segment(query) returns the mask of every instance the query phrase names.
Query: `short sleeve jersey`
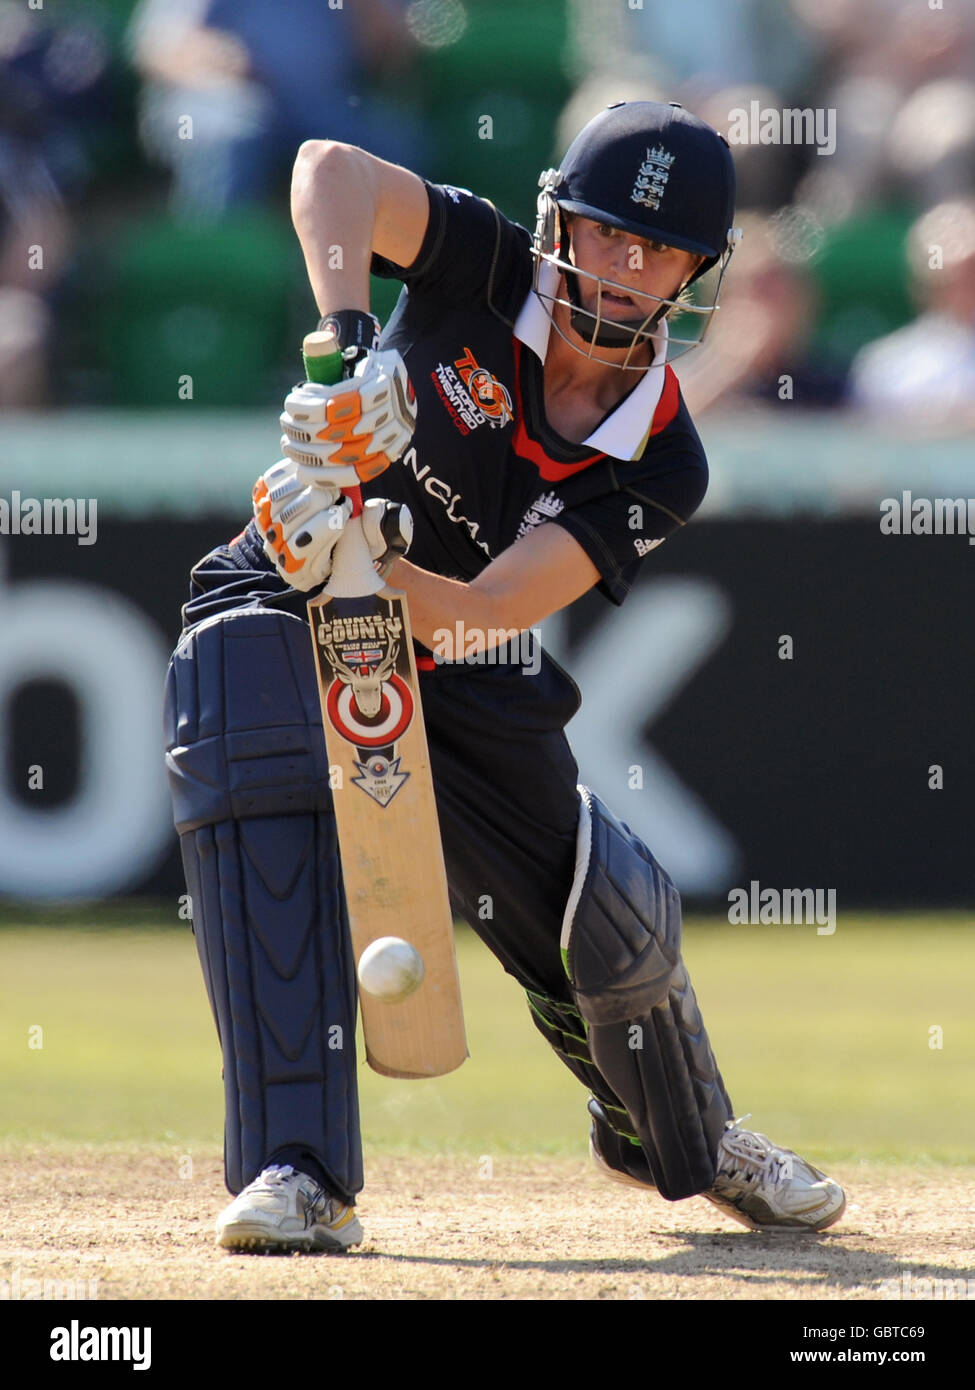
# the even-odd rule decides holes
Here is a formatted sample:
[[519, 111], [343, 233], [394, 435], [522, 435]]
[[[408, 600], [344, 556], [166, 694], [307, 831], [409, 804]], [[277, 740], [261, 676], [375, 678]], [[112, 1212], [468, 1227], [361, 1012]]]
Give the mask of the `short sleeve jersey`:
[[363, 494], [408, 502], [415, 521], [410, 561], [445, 576], [469, 581], [510, 545], [540, 524], [557, 523], [576, 539], [600, 573], [599, 589], [617, 604], [623, 601], [646, 554], [691, 518], [707, 488], [706, 457], [670, 366], [651, 366], [583, 444], [564, 440], [547, 424], [544, 408], [543, 361], [550, 321], [532, 288], [533, 263], [528, 232], [499, 213], [490, 203], [457, 188], [427, 184], [431, 217], [414, 265], [403, 268], [374, 255], [372, 273], [403, 280], [404, 289], [383, 334], [382, 345], [400, 350], [417, 394], [417, 427], [405, 457], [363, 488]]

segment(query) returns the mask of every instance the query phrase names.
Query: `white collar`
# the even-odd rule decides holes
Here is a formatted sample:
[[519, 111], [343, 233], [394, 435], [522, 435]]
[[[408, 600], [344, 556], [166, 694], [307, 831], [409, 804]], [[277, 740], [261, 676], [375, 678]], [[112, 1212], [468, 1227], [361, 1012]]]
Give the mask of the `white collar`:
[[[633, 391], [582, 444], [624, 461], [642, 456], [664, 384], [668, 329], [664, 319], [660, 324], [662, 341], [652, 364]], [[515, 322], [513, 335], [533, 351], [544, 365], [552, 324], [549, 314], [534, 290], [530, 290]], [[543, 261], [539, 271], [539, 288], [543, 294], [555, 296], [561, 272], [550, 263]]]

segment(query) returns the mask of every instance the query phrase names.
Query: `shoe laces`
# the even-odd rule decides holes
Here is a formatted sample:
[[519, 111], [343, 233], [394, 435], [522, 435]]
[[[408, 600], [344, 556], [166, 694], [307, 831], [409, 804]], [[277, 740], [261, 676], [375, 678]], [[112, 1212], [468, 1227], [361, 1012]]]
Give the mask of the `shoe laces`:
[[290, 1165], [273, 1165], [262, 1171], [259, 1180], [265, 1189], [273, 1190], [284, 1188], [292, 1181], [307, 1184], [300, 1189], [311, 1207], [329, 1213], [333, 1210], [332, 1204], [335, 1199], [312, 1178], [306, 1174], [299, 1173]]
[[[775, 1186], [793, 1174], [790, 1156], [784, 1151], [776, 1147], [767, 1136], [740, 1128], [741, 1121], [728, 1121], [727, 1130], [721, 1141], [722, 1153], [732, 1160], [731, 1164], [722, 1162], [719, 1169], [721, 1176], [754, 1184], [765, 1183]], [[751, 1118], [747, 1114], [743, 1119]]]
[[260, 1177], [262, 1184], [269, 1187], [284, 1186], [288, 1179], [294, 1176], [295, 1171], [291, 1165], [272, 1165], [261, 1172]]

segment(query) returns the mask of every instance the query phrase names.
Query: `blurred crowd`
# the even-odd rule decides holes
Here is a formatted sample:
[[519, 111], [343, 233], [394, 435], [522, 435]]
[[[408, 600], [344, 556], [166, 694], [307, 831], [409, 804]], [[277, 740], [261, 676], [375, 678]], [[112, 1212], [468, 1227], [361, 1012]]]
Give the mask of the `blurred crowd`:
[[[294, 375], [294, 344], [313, 313], [287, 211], [288, 176], [297, 145], [316, 135], [350, 141], [435, 179], [472, 188], [530, 227], [538, 172], [553, 163], [583, 122], [611, 100], [644, 98], [680, 101], [729, 135], [739, 173], [741, 240], [722, 288], [722, 308], [704, 343], [676, 365], [692, 413], [773, 405], [858, 412], [899, 430], [955, 431], [975, 425], [975, 0], [610, 0], [213, 0], [48, 0], [35, 10], [23, 0], [0, 0], [0, 406], [25, 409], [76, 404], [174, 406], [186, 398], [230, 406], [271, 402]], [[762, 142], [763, 114], [801, 110], [832, 140]], [[376, 283], [379, 311], [391, 308], [390, 285]]]

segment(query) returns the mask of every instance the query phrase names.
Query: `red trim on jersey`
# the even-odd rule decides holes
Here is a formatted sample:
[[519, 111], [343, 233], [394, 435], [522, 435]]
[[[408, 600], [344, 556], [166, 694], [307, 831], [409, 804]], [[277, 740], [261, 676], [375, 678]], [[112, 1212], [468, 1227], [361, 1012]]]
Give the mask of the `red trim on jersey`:
[[660, 432], [672, 422], [678, 412], [680, 401], [679, 383], [672, 367], [668, 363], [665, 367], [665, 381], [654, 414], [650, 430], [651, 436]]
[[551, 458], [540, 443], [529, 436], [526, 427], [520, 380], [521, 358], [521, 341], [514, 337], [515, 390], [517, 407], [517, 419], [512, 446], [516, 455], [533, 463], [537, 468], [541, 477], [547, 482], [560, 482], [605, 457], [604, 453], [598, 452], [583, 460], [569, 464], [561, 463]]
[[418, 671], [430, 671], [435, 670], [437, 664], [435, 660], [432, 656], [426, 656], [418, 655], [416, 658], [416, 666]]
[[[605, 452], [597, 452], [578, 462], [567, 464], [552, 459], [541, 444], [530, 437], [526, 427], [520, 380], [522, 343], [514, 337], [515, 392], [517, 405], [517, 419], [512, 446], [517, 455], [533, 463], [545, 481], [559, 482], [606, 457]], [[665, 365], [665, 378], [647, 437], [657, 434], [670, 425], [678, 412], [680, 401], [679, 384], [672, 367]]]

